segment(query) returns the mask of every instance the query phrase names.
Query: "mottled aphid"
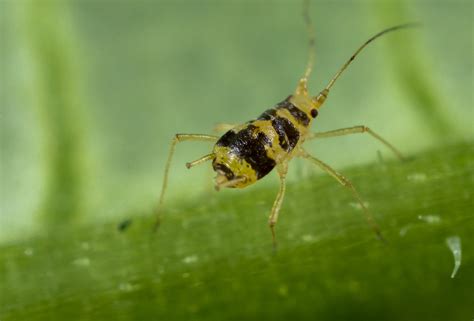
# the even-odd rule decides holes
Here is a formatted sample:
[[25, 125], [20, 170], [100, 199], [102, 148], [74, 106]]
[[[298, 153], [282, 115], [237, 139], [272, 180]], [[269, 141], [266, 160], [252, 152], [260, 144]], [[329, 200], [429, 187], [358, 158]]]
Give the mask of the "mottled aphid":
[[327, 98], [331, 88], [342, 73], [366, 45], [386, 33], [411, 26], [411, 24], [399, 25], [384, 30], [378, 33], [365, 42], [350, 58], [335, 75], [324, 89], [316, 96], [309, 95], [307, 88], [307, 81], [312, 69], [314, 57], [314, 34], [307, 8], [304, 9], [304, 16], [310, 37], [310, 54], [305, 73], [299, 82], [294, 93], [272, 108], [265, 111], [256, 119], [240, 125], [233, 125], [221, 124], [218, 128], [228, 131], [221, 137], [202, 134], [176, 134], [172, 141], [168, 158], [165, 169], [164, 178], [158, 209], [157, 227], [160, 223], [160, 214], [168, 179], [168, 174], [173, 154], [177, 143], [185, 141], [204, 141], [215, 142], [213, 152], [185, 165], [189, 168], [207, 161], [212, 161], [213, 170], [217, 173], [215, 184], [217, 190], [224, 187], [233, 188], [243, 188], [256, 182], [264, 177], [276, 167], [280, 180], [280, 188], [270, 213], [268, 223], [272, 233], [273, 240], [275, 245], [275, 228], [285, 192], [285, 183], [289, 161], [295, 157], [307, 159], [335, 178], [341, 184], [349, 189], [365, 213], [368, 222], [379, 238], [383, 239], [379, 229], [356, 190], [348, 179], [320, 160], [307, 153], [302, 145], [307, 140], [359, 133], [368, 133], [394, 152], [398, 158], [402, 158], [400, 152], [380, 136], [364, 125], [318, 133], [312, 133], [309, 129], [313, 121], [318, 115], [319, 110]]

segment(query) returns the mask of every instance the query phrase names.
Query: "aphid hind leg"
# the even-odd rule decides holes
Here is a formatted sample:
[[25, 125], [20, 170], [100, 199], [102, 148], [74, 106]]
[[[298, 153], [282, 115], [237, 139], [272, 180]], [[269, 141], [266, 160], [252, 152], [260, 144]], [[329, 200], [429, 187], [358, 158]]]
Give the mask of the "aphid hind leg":
[[386, 241], [381, 232], [379, 227], [372, 216], [359, 195], [357, 191], [350, 181], [344, 176], [320, 160], [312, 156], [302, 149], [301, 150], [298, 156], [306, 159], [310, 161], [318, 166], [327, 173], [336, 179], [340, 184], [349, 189], [361, 207], [365, 215], [366, 219], [368, 223], [371, 227], [378, 238], [384, 242]]
[[271, 213], [269, 217], [268, 223], [272, 234], [273, 248], [276, 249], [276, 241], [275, 228], [284, 197], [286, 189], [286, 176], [288, 169], [288, 165], [286, 160], [284, 162], [277, 166], [277, 170], [280, 180], [280, 184], [279, 191], [275, 200], [272, 207]]
[[405, 158], [397, 148], [396, 148], [386, 140], [372, 130], [366, 126], [355, 126], [353, 127], [345, 128], [328, 131], [324, 132], [314, 133], [309, 134], [307, 138], [309, 140], [313, 139], [333, 137], [361, 133], [367, 133], [369, 134], [383, 144], [393, 152], [400, 160], [404, 160]]
[[[211, 135], [199, 134], [176, 134], [172, 139], [165, 168], [162, 187], [159, 200], [156, 215], [155, 231], [158, 228], [161, 222], [161, 212], [165, 193], [167, 188], [169, 172], [170, 167], [176, 146], [179, 143], [185, 141], [206, 141], [213, 142], [217, 141], [219, 137]], [[203, 157], [193, 162], [185, 164], [189, 169], [191, 166], [199, 164], [203, 162], [212, 158], [211, 154]]]

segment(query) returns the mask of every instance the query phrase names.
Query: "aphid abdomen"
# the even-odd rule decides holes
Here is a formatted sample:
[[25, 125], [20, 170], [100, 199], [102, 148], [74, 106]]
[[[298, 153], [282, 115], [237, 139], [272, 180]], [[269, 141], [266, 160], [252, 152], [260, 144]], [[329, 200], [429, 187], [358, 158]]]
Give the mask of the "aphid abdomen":
[[246, 175], [249, 179], [247, 183], [252, 183], [268, 174], [276, 165], [275, 159], [271, 157], [271, 153], [266, 152], [272, 147], [272, 138], [263, 131], [259, 131], [259, 126], [254, 125], [252, 121], [244, 125], [228, 131], [217, 141], [214, 150], [216, 157], [213, 163], [214, 170], [220, 169], [227, 173], [228, 178], [235, 177], [242, 175]]

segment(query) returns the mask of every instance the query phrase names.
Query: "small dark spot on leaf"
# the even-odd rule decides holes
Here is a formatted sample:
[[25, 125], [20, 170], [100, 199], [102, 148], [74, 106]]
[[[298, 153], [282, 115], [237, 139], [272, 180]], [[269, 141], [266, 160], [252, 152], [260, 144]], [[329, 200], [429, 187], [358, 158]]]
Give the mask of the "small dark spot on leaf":
[[127, 219], [125, 220], [124, 220], [117, 225], [117, 229], [119, 232], [123, 232], [127, 230], [131, 225], [133, 221], [131, 220], [133, 219]]

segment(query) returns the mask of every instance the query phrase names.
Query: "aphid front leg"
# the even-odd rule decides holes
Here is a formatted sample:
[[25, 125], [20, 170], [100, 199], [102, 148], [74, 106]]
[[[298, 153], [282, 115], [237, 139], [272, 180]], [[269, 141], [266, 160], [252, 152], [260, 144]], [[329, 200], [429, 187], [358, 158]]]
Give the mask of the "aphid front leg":
[[[168, 176], [170, 167], [176, 146], [179, 143], [185, 141], [204, 141], [213, 142], [217, 141], [219, 137], [211, 135], [199, 134], [176, 134], [172, 139], [165, 168], [162, 187], [157, 210], [156, 214], [156, 218], [155, 229], [159, 227], [161, 220], [161, 211], [165, 193], [167, 187], [168, 181]], [[203, 157], [193, 162], [185, 164], [189, 169], [191, 166], [199, 164], [207, 160], [212, 159], [211, 154]]]
[[345, 177], [329, 166], [320, 160], [312, 156], [302, 149], [301, 148], [299, 156], [308, 160], [320, 167], [320, 168], [333, 177], [342, 185], [350, 190], [357, 201], [363, 210], [368, 223], [372, 228], [378, 238], [383, 241], [386, 242], [377, 224], [360, 197], [357, 191], [350, 181]]
[[328, 131], [324, 132], [314, 133], [309, 134], [307, 140], [332, 137], [361, 133], [367, 133], [369, 134], [383, 144], [388, 148], [401, 160], [405, 159], [401, 152], [386, 140], [366, 126], [355, 126], [353, 127], [345, 128]]
[[272, 207], [271, 213], [269, 217], [268, 223], [272, 233], [273, 246], [276, 248], [276, 243], [275, 226], [277, 222], [280, 209], [284, 198], [286, 187], [286, 175], [288, 170], [288, 166], [287, 161], [285, 161], [277, 166], [277, 170], [280, 180], [280, 186], [279, 191], [275, 200]]

